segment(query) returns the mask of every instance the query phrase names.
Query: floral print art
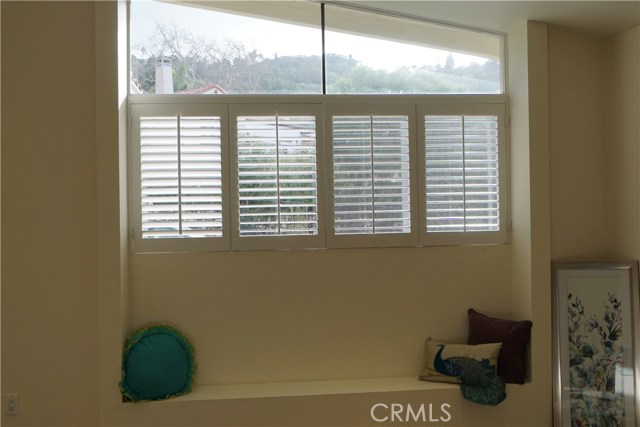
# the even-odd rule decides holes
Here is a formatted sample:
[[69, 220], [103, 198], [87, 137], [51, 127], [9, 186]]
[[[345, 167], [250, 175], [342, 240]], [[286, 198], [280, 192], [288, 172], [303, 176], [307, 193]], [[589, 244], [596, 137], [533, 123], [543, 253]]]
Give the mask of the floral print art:
[[616, 391], [616, 370], [623, 367], [623, 347], [622, 343], [623, 321], [621, 301], [610, 292], [602, 305], [602, 311], [598, 313], [587, 312], [579, 295], [568, 293], [569, 365], [569, 375], [571, 418], [571, 427], [625, 427], [625, 405], [624, 396]]

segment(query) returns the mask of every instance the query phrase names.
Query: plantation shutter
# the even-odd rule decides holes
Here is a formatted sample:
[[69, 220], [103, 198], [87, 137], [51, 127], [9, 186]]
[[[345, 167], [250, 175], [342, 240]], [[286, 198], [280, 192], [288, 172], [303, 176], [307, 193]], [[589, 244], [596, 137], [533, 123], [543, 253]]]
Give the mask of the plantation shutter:
[[408, 116], [356, 115], [353, 116], [333, 116], [332, 121], [334, 228], [335, 235], [366, 234], [411, 233], [409, 127]]
[[317, 179], [316, 156], [315, 116], [238, 116], [237, 121], [237, 130], [239, 221], [240, 237], [268, 235], [313, 235], [318, 233]]
[[[329, 247], [369, 247], [504, 243], [508, 241], [506, 214], [506, 105], [497, 103], [396, 104], [388, 103], [272, 104], [131, 104], [131, 233], [134, 252], [163, 251], [290, 249]], [[326, 157], [329, 179], [324, 179], [325, 143], [324, 135], [328, 135]], [[325, 209], [325, 187], [331, 209]], [[325, 233], [327, 220], [333, 227]]]
[[133, 158], [140, 161], [131, 163], [132, 205], [137, 207], [131, 214], [133, 245], [135, 252], [158, 251], [224, 250], [230, 248], [230, 235], [224, 230], [227, 212], [226, 201], [224, 157], [226, 134], [226, 109], [202, 105], [188, 106], [168, 103], [159, 105], [147, 104], [136, 104], [131, 106], [131, 146]]
[[161, 238], [180, 237], [180, 215], [178, 153], [178, 117], [140, 117], [140, 154], [141, 182], [142, 238]]
[[[234, 243], [243, 248], [278, 248], [278, 237], [297, 238], [308, 236], [313, 239], [324, 238], [320, 235], [319, 212], [319, 174], [317, 140], [318, 136], [316, 115], [283, 114], [266, 115], [237, 115], [235, 124], [237, 172], [236, 180], [237, 202], [237, 235], [243, 241]], [[261, 237], [271, 239], [270, 243], [251, 241]], [[283, 245], [297, 245], [290, 240]], [[319, 244], [314, 242], [311, 247]]]
[[142, 226], [142, 238], [222, 237], [222, 194], [220, 117], [200, 117], [174, 116], [172, 117], [140, 117], [140, 151]]
[[501, 224], [499, 189], [500, 191], [499, 115], [462, 115], [426, 115], [424, 119], [425, 141], [426, 233], [467, 232], [500, 232]]

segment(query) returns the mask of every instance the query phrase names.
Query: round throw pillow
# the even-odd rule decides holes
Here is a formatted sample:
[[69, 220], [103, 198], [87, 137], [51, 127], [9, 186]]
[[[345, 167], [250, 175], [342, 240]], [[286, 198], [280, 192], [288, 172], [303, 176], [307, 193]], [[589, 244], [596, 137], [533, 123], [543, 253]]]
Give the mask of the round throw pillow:
[[161, 400], [190, 393], [195, 371], [194, 354], [192, 346], [182, 333], [175, 328], [167, 325], [158, 325], [139, 329], [130, 334], [125, 343], [122, 364], [122, 380], [120, 384], [120, 389], [123, 395], [131, 401], [152, 400]]

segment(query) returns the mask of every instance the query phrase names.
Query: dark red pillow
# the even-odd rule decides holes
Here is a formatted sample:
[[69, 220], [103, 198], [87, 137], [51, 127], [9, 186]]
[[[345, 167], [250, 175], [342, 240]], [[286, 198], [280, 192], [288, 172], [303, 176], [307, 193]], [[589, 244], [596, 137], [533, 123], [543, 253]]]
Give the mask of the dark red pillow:
[[504, 378], [505, 382], [523, 384], [525, 379], [526, 368], [525, 349], [530, 337], [532, 324], [531, 320], [515, 321], [490, 317], [477, 312], [473, 309], [468, 309], [468, 315], [469, 327], [468, 344], [472, 345], [502, 342], [503, 344], [499, 354], [497, 373]]

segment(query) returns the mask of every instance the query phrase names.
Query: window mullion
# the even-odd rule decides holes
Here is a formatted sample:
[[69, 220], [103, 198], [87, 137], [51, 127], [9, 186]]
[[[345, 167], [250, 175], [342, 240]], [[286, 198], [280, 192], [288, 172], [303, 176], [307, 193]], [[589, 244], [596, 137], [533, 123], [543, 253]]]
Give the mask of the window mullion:
[[181, 116], [179, 113], [177, 116], [177, 162], [178, 196], [178, 223], [179, 235], [183, 235], [183, 213], [182, 215], [183, 207], [182, 182], [182, 161], [181, 156], [182, 152], [181, 135]]
[[370, 149], [371, 171], [371, 192], [372, 226], [372, 233], [375, 234], [376, 230], [375, 220], [376, 216], [375, 197], [375, 174], [374, 151], [374, 137], [373, 120], [373, 116], [371, 113], [370, 118], [370, 129]]
[[277, 227], [278, 233], [281, 233], [281, 202], [280, 179], [280, 165], [279, 128], [279, 117], [277, 113], [275, 116], [275, 132], [276, 154], [276, 186], [277, 196], [276, 213]]
[[462, 167], [463, 193], [462, 203], [463, 213], [463, 222], [464, 232], [467, 232], [467, 205], [466, 201], [467, 193], [466, 164], [466, 148], [465, 144], [466, 142], [465, 135], [466, 137], [465, 126], [465, 115], [461, 115], [462, 147], [462, 161], [463, 169]]
[[324, 2], [320, 4], [321, 34], [321, 48], [322, 86], [322, 93], [323, 95], [327, 94], [326, 61], [326, 43], [325, 32], [326, 28], [325, 17], [325, 4]]

